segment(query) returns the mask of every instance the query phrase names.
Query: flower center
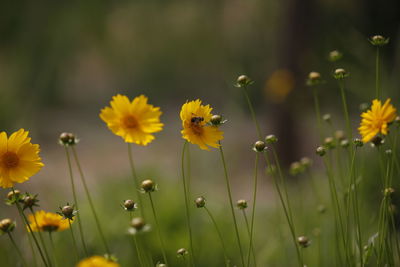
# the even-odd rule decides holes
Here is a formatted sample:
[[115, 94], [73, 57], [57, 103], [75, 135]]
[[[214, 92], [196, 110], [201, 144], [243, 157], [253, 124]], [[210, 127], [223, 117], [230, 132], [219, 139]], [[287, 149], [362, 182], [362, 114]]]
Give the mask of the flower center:
[[385, 122], [381, 119], [377, 119], [373, 124], [374, 127], [380, 129], [381, 129], [384, 123]]
[[131, 129], [137, 128], [139, 124], [138, 123], [137, 119], [133, 116], [129, 115], [125, 117], [124, 117], [122, 121], [123, 124], [126, 128]]
[[17, 167], [19, 162], [19, 158], [16, 153], [12, 152], [6, 152], [6, 153], [2, 155], [1, 160], [2, 164], [8, 168], [13, 168]]
[[43, 231], [50, 232], [56, 231], [59, 227], [60, 226], [56, 225], [49, 224], [47, 225], [43, 225], [42, 227]]

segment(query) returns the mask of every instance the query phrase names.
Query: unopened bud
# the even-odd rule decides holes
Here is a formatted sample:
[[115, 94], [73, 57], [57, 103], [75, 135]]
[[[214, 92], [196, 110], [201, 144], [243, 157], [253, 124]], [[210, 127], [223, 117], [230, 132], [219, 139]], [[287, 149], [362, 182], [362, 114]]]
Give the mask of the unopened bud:
[[212, 125], [217, 126], [221, 124], [222, 120], [222, 116], [220, 115], [214, 115], [212, 116], [210, 121]]
[[257, 152], [261, 152], [264, 151], [264, 150], [266, 146], [265, 142], [261, 141], [256, 141], [258, 142], [255, 142], [254, 146], [254, 150]]
[[201, 197], [197, 197], [195, 200], [195, 203], [197, 208], [201, 208], [205, 206], [206, 202], [204, 197], [203, 196], [199, 196]]
[[375, 46], [383, 46], [389, 43], [389, 38], [386, 38], [381, 35], [375, 35], [370, 38], [370, 43]]
[[188, 252], [185, 248], [181, 248], [177, 250], [177, 255], [181, 257], [182, 257], [188, 254]]
[[308, 78], [306, 84], [309, 86], [313, 86], [321, 83], [322, 81], [320, 73], [316, 72], [315, 73], [314, 71], [309, 73]]
[[5, 233], [9, 233], [9, 232], [13, 231], [13, 230], [15, 227], [15, 223], [10, 219], [7, 218], [0, 221], [0, 230]]
[[21, 194], [22, 193], [18, 190], [13, 190], [15, 191], [11, 191], [7, 194], [7, 198], [10, 200], [18, 200]]
[[246, 209], [248, 206], [247, 201], [243, 199], [239, 200], [237, 202], [237, 207], [242, 210]]
[[239, 87], [244, 87], [253, 83], [253, 82], [248, 76], [244, 75], [240, 75], [237, 79], [237, 81], [236, 86]]
[[136, 204], [133, 200], [127, 199], [129, 200], [125, 200], [123, 204], [124, 209], [128, 211], [131, 211], [135, 209], [136, 208]]
[[344, 70], [346, 69], [340, 68], [339, 68], [335, 70], [333, 75], [335, 79], [343, 79], [349, 76], [349, 74]]
[[141, 187], [144, 192], [146, 193], [150, 192], [154, 192], [156, 188], [155, 184], [152, 180], [148, 179], [143, 181], [142, 182]]
[[331, 62], [335, 62], [341, 59], [343, 55], [342, 53], [337, 50], [334, 50], [330, 52], [329, 55], [329, 59]]
[[345, 139], [340, 141], [340, 146], [344, 148], [350, 147], [349, 146], [349, 140]]
[[307, 238], [309, 237], [304, 236], [300, 236], [299, 238], [298, 236], [298, 241], [299, 245], [303, 247], [304, 248], [308, 247], [311, 244], [309, 239]]
[[71, 133], [64, 132], [60, 134], [59, 141], [60, 144], [66, 146], [71, 146], [76, 144], [78, 140], [76, 139], [75, 135]]
[[326, 154], [326, 150], [323, 146], [319, 146], [316, 150], [317, 155], [321, 156], [321, 157], [325, 155]]
[[324, 140], [324, 146], [328, 149], [334, 149], [335, 147], [335, 143], [333, 138], [331, 137], [326, 137]]
[[274, 135], [273, 134], [266, 136], [265, 140], [267, 144], [273, 144], [278, 142], [278, 138]]
[[74, 216], [74, 208], [71, 206], [67, 205], [63, 207], [62, 206], [61, 212], [64, 216], [65, 218], [72, 219]]
[[363, 142], [361, 139], [357, 138], [356, 137], [353, 141], [354, 145], [357, 147], [362, 147], [364, 143]]
[[142, 230], [145, 225], [145, 223], [143, 219], [143, 218], [140, 217], [136, 217], [131, 220], [131, 226], [137, 230], [138, 231]]
[[331, 115], [329, 114], [324, 114], [322, 117], [322, 118], [325, 122], [330, 123], [331, 121]]

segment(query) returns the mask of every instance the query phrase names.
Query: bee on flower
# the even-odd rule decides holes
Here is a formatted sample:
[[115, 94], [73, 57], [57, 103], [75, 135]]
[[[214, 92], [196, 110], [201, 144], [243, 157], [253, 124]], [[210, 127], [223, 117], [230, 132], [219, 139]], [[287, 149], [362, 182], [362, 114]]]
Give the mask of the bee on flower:
[[370, 109], [362, 113], [361, 116], [362, 120], [358, 129], [362, 137], [362, 142], [366, 143], [372, 140], [376, 135], [380, 134], [387, 135], [388, 133], [388, 124], [395, 120], [396, 116], [396, 109], [390, 103], [391, 99], [387, 99], [383, 105], [380, 100], [375, 99], [372, 101], [372, 105]]
[[[181, 107], [180, 117], [182, 121], [182, 126], [183, 128], [181, 132], [183, 138], [189, 142], [198, 145], [201, 149], [205, 150], [209, 150], [209, 147], [219, 148], [219, 143], [223, 138], [223, 132], [217, 127], [219, 126], [212, 122], [213, 113], [211, 115], [212, 108], [208, 105], [203, 105], [201, 100], [198, 99], [194, 101], [187, 102]], [[223, 122], [220, 120], [221, 124]]]
[[107, 125], [108, 127], [114, 134], [123, 138], [126, 143], [134, 143], [140, 145], [145, 146], [155, 139], [153, 133], [161, 131], [163, 127], [163, 123], [160, 122], [160, 117], [162, 113], [159, 107], [155, 107], [147, 103], [148, 99], [146, 96], [142, 95], [135, 97], [131, 102], [127, 96], [117, 94], [119, 95], [114, 96], [110, 103], [110, 107], [106, 107], [101, 110], [100, 117]]
[[[46, 212], [42, 210], [35, 212], [35, 214], [33, 215], [29, 215], [30, 227], [31, 228], [33, 232], [50, 232], [61, 231], [65, 230], [69, 228], [69, 222], [62, 217], [64, 216], [58, 215], [60, 214], [50, 212]], [[70, 220], [71, 224], [74, 220]]]

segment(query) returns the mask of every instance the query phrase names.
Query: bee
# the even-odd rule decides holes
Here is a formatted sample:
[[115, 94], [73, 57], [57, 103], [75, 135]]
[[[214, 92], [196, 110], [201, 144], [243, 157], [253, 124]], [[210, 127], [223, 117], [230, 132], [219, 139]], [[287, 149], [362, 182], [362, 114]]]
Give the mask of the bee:
[[203, 121], [205, 120], [203, 119], [205, 118], [196, 116], [191, 118], [191, 123], [198, 124], [199, 124]]

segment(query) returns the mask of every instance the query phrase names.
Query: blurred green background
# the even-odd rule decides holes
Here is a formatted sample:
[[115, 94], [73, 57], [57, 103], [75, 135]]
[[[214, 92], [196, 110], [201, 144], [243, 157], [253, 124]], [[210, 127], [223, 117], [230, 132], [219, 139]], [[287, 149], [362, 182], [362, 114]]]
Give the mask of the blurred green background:
[[[227, 156], [232, 177], [235, 198], [250, 198], [252, 170], [254, 154], [250, 148], [256, 136], [241, 90], [233, 86], [238, 74], [247, 74], [256, 82], [250, 89], [264, 133], [275, 133], [280, 139], [279, 149], [285, 166], [305, 155], [312, 156], [318, 143], [311, 91], [304, 84], [309, 71], [319, 71], [326, 82], [320, 90], [322, 113], [331, 112], [336, 129], [344, 128], [338, 87], [331, 74], [336, 67], [344, 67], [351, 75], [346, 85], [355, 134], [359, 118], [359, 103], [372, 101], [374, 89], [375, 50], [367, 40], [371, 35], [380, 34], [390, 38], [390, 42], [382, 51], [382, 81], [385, 97], [390, 97], [398, 104], [400, 78], [398, 74], [400, 61], [400, 1], [293, 0], [273, 1], [264, 0], [164, 1], [44, 1], [40, 3], [26, 1], [1, 1], [0, 9], [0, 127], [9, 133], [21, 128], [29, 129], [35, 143], [41, 144], [45, 168], [20, 189], [39, 194], [43, 209], [55, 211], [59, 206], [72, 201], [64, 152], [57, 144], [58, 135], [64, 131], [75, 132], [81, 140], [78, 149], [112, 247], [124, 267], [135, 260], [130, 238], [125, 235], [128, 217], [118, 205], [135, 190], [129, 176], [126, 146], [120, 138], [112, 135], [98, 116], [100, 109], [107, 105], [113, 95], [120, 93], [133, 97], [142, 94], [148, 95], [150, 103], [162, 107], [165, 129], [148, 148], [135, 147], [135, 155], [140, 177], [151, 177], [161, 185], [157, 200], [170, 255], [179, 264], [174, 255], [176, 249], [187, 246], [182, 193], [180, 185], [180, 152], [183, 142], [180, 136], [179, 110], [184, 101], [199, 98], [230, 120], [224, 128]], [[294, 258], [281, 256], [293, 252], [283, 215], [275, 216], [275, 195], [266, 175], [261, 181], [257, 244], [260, 266], [292, 266]], [[203, 152], [192, 146], [193, 196], [203, 195], [210, 200], [210, 205], [224, 230], [227, 240], [234, 240], [230, 219], [224, 212], [227, 206], [221, 166], [216, 152]], [[205, 213], [193, 208], [199, 266], [221, 266], [223, 260], [217, 237]], [[314, 228], [324, 223], [330, 225], [329, 219], [322, 222], [315, 214], [314, 204], [294, 193], [294, 198], [304, 199], [303, 212], [299, 217], [300, 228], [311, 235]], [[8, 242], [3, 237], [0, 243], [0, 254], [5, 266], [15, 266], [15, 258]], [[57, 244], [59, 257], [64, 256], [70, 243], [68, 233], [60, 233]], [[327, 60], [329, 52], [336, 48], [344, 54], [343, 60], [333, 64]], [[92, 251], [99, 254], [104, 252], [94, 231], [90, 231]], [[148, 238], [149, 248], [156, 256], [159, 252], [153, 231]], [[12, 207], [0, 207], [1, 217], [16, 216]], [[85, 203], [82, 208], [86, 225], [93, 225]], [[302, 187], [307, 195], [306, 182], [293, 184], [295, 193]], [[64, 266], [72, 266], [73, 259], [67, 258]], [[310, 256], [310, 261], [316, 263], [318, 259]], [[8, 192], [2, 189], [1, 197]], [[324, 266], [329, 266], [329, 256]]]

